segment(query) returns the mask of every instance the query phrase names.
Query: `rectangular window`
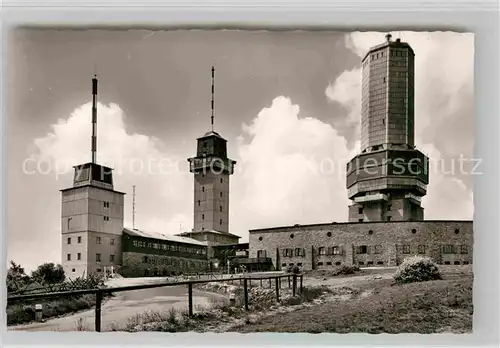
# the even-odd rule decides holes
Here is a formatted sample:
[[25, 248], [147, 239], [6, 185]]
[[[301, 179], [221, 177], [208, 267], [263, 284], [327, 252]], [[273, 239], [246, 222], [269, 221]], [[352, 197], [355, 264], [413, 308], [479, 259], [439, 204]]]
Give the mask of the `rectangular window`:
[[468, 246], [466, 245], [461, 245], [460, 251], [461, 249], [461, 254], [468, 254]]
[[101, 237], [96, 237], [96, 244], [101, 244], [102, 240], [101, 242]]
[[96, 262], [101, 262], [101, 254], [100, 253], [96, 253]]
[[81, 243], [82, 239], [80, 235], [78, 238], [77, 236], [77, 243]]
[[454, 248], [455, 249], [453, 245], [443, 245], [442, 250], [443, 253], [446, 254], [454, 254], [455, 252]]
[[318, 254], [321, 255], [325, 255], [326, 253], [326, 252], [324, 247], [320, 247], [318, 250]]
[[200, 206], [200, 202], [201, 203], [199, 199], [197, 202], [198, 206]]
[[258, 258], [265, 258], [266, 256], [266, 250], [258, 250], [257, 255]]
[[67, 244], [71, 244], [71, 237], [70, 237], [68, 238], [67, 239]]
[[387, 210], [390, 211], [391, 211], [392, 205], [390, 204], [387, 205]]
[[71, 254], [67, 254], [67, 261], [71, 261]]
[[363, 222], [363, 218], [359, 218], [361, 219], [358, 219], [358, 222]]
[[143, 260], [142, 258], [143, 263], [148, 263], [148, 256], [143, 256]]
[[390, 216], [388, 216], [386, 217], [387, 221], [391, 221], [392, 219], [392, 217]]
[[425, 245], [418, 245], [418, 254], [425, 254]]
[[220, 225], [222, 225], [222, 219], [220, 219]]
[[360, 254], [367, 254], [367, 246], [365, 245], [361, 246], [358, 246], [357, 249], [357, 253]]
[[77, 260], [81, 260], [81, 253], [77, 253]]
[[410, 254], [410, 245], [403, 245], [403, 254]]
[[113, 239], [110, 239], [110, 245], [114, 245], [115, 243], [115, 239], [111, 238]]
[[377, 254], [381, 254], [382, 252], [382, 246], [380, 245], [375, 245], [374, 249], [374, 253]]
[[358, 212], [359, 214], [363, 214], [363, 209], [361, 206], [359, 209], [358, 207]]
[[110, 257], [110, 262], [114, 262], [115, 258], [115, 255], [111, 254]]
[[220, 206], [220, 212], [222, 212], [222, 206]]

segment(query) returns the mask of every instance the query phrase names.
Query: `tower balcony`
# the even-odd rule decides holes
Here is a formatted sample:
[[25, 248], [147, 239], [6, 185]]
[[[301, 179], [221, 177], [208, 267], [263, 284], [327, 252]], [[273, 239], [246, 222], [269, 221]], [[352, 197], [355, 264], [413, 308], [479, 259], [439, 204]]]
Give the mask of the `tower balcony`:
[[231, 175], [234, 173], [234, 166], [237, 162], [228, 158], [222, 158], [210, 156], [204, 156], [200, 157], [189, 158], [188, 161], [190, 164], [190, 172], [195, 174], [200, 173], [205, 173], [209, 172], [218, 173], [223, 173]]
[[376, 194], [372, 194], [363, 196], [355, 197], [354, 200], [355, 203], [370, 203], [375, 202], [388, 201], [388, 197], [386, 194], [378, 193]]

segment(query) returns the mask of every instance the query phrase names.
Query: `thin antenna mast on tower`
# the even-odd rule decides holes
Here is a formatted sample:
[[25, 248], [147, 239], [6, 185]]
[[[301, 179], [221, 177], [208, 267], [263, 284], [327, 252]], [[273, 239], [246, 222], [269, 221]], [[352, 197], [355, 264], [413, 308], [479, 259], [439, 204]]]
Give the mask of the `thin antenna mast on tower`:
[[94, 75], [94, 77], [92, 80], [92, 130], [91, 147], [92, 159], [92, 163], [96, 163], [96, 159], [97, 137], [97, 83], [98, 85], [97, 75]]
[[215, 69], [213, 65], [211, 70], [212, 74], [212, 78], [211, 93], [212, 97], [211, 102], [211, 122], [212, 132], [214, 129], [214, 83]]
[[136, 186], [134, 184], [133, 186], [133, 204], [132, 208], [133, 212], [131, 213], [133, 213], [132, 220], [133, 218], [132, 224], [133, 229], [135, 229], [135, 197], [136, 195], [135, 190]]

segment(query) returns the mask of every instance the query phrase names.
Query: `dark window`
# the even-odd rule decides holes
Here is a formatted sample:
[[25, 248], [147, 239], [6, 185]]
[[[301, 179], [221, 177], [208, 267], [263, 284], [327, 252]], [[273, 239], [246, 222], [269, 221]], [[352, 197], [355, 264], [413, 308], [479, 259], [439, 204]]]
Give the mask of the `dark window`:
[[358, 219], [358, 222], [363, 222], [363, 218], [359, 218], [361, 219]]
[[75, 272], [76, 271], [74, 267], [72, 270], [72, 272]]
[[364, 265], [364, 263], [365, 262], [361, 261], [360, 260], [359, 265]]
[[81, 260], [81, 253], [77, 253], [77, 260]]
[[222, 225], [222, 219], [220, 219], [220, 225]]
[[410, 245], [403, 245], [403, 254], [410, 254]]
[[450, 261], [445, 261], [444, 264], [446, 265], [450, 265]]
[[97, 272], [101, 272], [102, 271], [99, 267], [99, 269], [97, 269]]
[[110, 257], [110, 262], [114, 262], [115, 258], [115, 255], [111, 254]]
[[454, 265], [460, 265], [460, 261], [456, 261], [455, 260]]
[[81, 237], [80, 235], [78, 238], [77, 236], [77, 243], [81, 243], [82, 238]]
[[373, 230], [369, 230], [368, 234], [369, 233], [371, 236], [373, 234]]
[[103, 216], [104, 221], [109, 221], [109, 216]]
[[377, 265], [382, 265], [385, 263], [383, 261], [379, 261], [378, 260]]
[[262, 235], [260, 238], [259, 236], [259, 241], [262, 241], [263, 239]]
[[223, 183], [223, 179], [221, 177], [220, 182], [221, 183]]
[[291, 238], [293, 239], [294, 238], [294, 234], [291, 234], [290, 237]]
[[320, 247], [318, 250], [318, 254], [320, 255], [324, 255], [326, 254], [325, 249], [324, 247]]
[[335, 262], [335, 265], [341, 265], [341, 263], [342, 262], [339, 261]]
[[468, 253], [468, 249], [467, 245], [461, 245], [460, 251], [461, 249], [461, 254], [466, 254]]
[[222, 206], [220, 206], [220, 212], [222, 212]]
[[388, 216], [386, 217], [387, 221], [391, 221], [391, 216]]
[[286, 267], [287, 264], [286, 263], [282, 263], [282, 267]]
[[459, 229], [455, 229], [454, 233], [455, 231], [455, 234], [458, 234], [459, 233]]
[[327, 236], [330, 237], [332, 236], [332, 232], [327, 232]]
[[302, 265], [302, 263], [297, 263], [297, 266], [301, 267]]
[[71, 244], [71, 238], [69, 238], [71, 237], [67, 238], [67, 244]]
[[148, 263], [148, 256], [143, 256], [143, 263]]
[[317, 264], [318, 266], [322, 266], [323, 264], [323, 262], [318, 262]]
[[101, 237], [96, 237], [96, 244], [101, 244]]
[[332, 262], [327, 262], [327, 265], [332, 265]]
[[359, 209], [358, 207], [358, 212], [359, 214], [363, 214], [363, 209], [361, 206]]
[[202, 220], [204, 220], [204, 214], [202, 214]]
[[383, 83], [386, 83], [386, 77], [383, 78]]
[[71, 261], [71, 254], [67, 254], [67, 261]]
[[469, 261], [463, 261], [464, 266], [465, 265], [468, 265], [469, 263]]
[[368, 250], [367, 246], [363, 245], [364, 246], [358, 246], [357, 251], [358, 254], [367, 254], [367, 248]]
[[416, 233], [416, 229], [412, 229], [411, 231], [414, 235]]
[[426, 250], [425, 252], [425, 245], [418, 245], [418, 253], [421, 254], [425, 254]]
[[373, 261], [369, 261], [368, 260], [367, 265], [373, 265]]
[[390, 211], [391, 211], [392, 205], [390, 204], [387, 205], [387, 210]]
[[220, 193], [220, 197], [224, 196], [223, 195], [221, 191]]
[[382, 246], [380, 245], [375, 245], [374, 249], [374, 253], [376, 254], [380, 254], [382, 251]]
[[96, 262], [101, 262], [101, 254], [100, 253], [96, 253]]
[[200, 202], [201, 203], [199, 199], [197, 202], [198, 206], [200, 206]]
[[115, 243], [115, 239], [110, 239], [110, 245], [114, 245]]

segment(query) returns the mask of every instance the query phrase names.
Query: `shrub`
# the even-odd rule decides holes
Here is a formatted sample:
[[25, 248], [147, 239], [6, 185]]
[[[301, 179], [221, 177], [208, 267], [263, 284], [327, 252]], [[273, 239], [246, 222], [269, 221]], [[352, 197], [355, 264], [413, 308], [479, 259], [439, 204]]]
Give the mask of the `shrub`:
[[32, 272], [32, 278], [36, 281], [40, 283], [47, 284], [54, 284], [63, 282], [66, 279], [64, 271], [61, 265], [56, 265], [53, 263], [46, 263], [39, 266], [36, 270]]
[[442, 279], [437, 266], [429, 257], [414, 256], [406, 259], [404, 261], [399, 267], [393, 277], [396, 283], [401, 284], [406, 283], [428, 281]]
[[288, 266], [286, 270], [287, 273], [299, 274], [300, 273], [300, 269], [299, 267], [295, 265], [296, 266]]

